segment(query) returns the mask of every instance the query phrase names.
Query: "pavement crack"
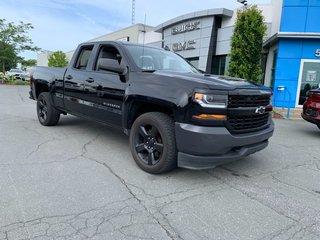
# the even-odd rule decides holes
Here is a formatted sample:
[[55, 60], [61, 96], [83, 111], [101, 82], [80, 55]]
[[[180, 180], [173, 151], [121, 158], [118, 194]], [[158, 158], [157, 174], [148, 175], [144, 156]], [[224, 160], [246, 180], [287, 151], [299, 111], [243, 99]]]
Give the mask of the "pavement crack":
[[45, 164], [53, 163], [57, 163], [71, 161], [76, 159], [80, 157], [86, 158], [86, 156], [85, 156], [87, 153], [88, 152], [87, 147], [96, 141], [100, 136], [100, 134], [98, 134], [93, 138], [91, 139], [82, 146], [81, 150], [81, 154], [78, 154], [76, 155], [66, 159], [67, 160], [61, 161], [56, 161], [46, 162]]
[[21, 101], [24, 102], [25, 102], [25, 100], [22, 95], [19, 87], [18, 90], [18, 95]]
[[263, 240], [267, 239], [271, 240], [275, 239], [279, 237], [290, 230], [290, 229], [295, 227], [297, 225], [295, 224], [291, 224], [282, 229], [267, 235], [259, 239], [259, 240]]
[[280, 183], [291, 187], [296, 188], [302, 191], [313, 195], [317, 197], [320, 197], [314, 193], [316, 193], [320, 194], [320, 192], [319, 192], [315, 190], [310, 191], [304, 188], [297, 186], [293, 184], [288, 183], [281, 180], [275, 176], [273, 175], [271, 175], [272, 179], [275, 180], [275, 181]]
[[291, 238], [291, 239], [295, 239], [296, 236], [303, 231], [304, 231], [304, 233], [302, 237], [299, 239], [303, 239], [303, 237], [305, 234], [305, 232], [306, 228], [301, 227], [300, 229], [294, 232]]
[[126, 182], [121, 176], [114, 172], [112, 168], [105, 163], [99, 162], [98, 160], [87, 157], [86, 158], [95, 162], [103, 166], [108, 169], [110, 173], [116, 177], [123, 185], [128, 191], [131, 196], [138, 201], [139, 204], [143, 207], [146, 212], [148, 212], [161, 228], [165, 231], [167, 236], [171, 239], [181, 239], [181, 238], [176, 232], [174, 233], [178, 235], [178, 238], [173, 235], [159, 220], [159, 219], [155, 217], [153, 213], [149, 211], [149, 210], [143, 203], [141, 199], [137, 197], [130, 187], [130, 184], [126, 183]]
[[231, 184], [229, 183], [231, 182], [226, 181], [219, 177], [213, 175], [208, 171], [204, 171], [208, 174], [214, 178], [215, 178], [221, 181], [228, 186], [233, 189], [239, 192], [247, 197], [252, 200], [257, 202], [266, 207], [270, 209], [276, 213], [296, 223], [300, 222], [299, 221], [293, 218], [282, 212], [281, 212], [274, 208], [270, 206], [256, 198], [252, 196], [247, 192], [240, 189]]
[[[169, 193], [162, 195], [155, 195], [148, 193], [142, 188], [138, 186], [131, 183], [125, 183], [129, 186], [136, 189], [142, 193], [142, 195], [149, 197], [153, 199], [158, 198], [158, 199], [167, 198], [165, 197], [171, 198], [171, 197], [176, 195], [190, 192], [198, 190], [198, 188], [197, 187], [185, 189], [186, 190], [179, 190]], [[187, 197], [197, 196], [200, 194], [194, 194], [190, 196]], [[180, 201], [184, 200], [182, 199], [183, 200], [178, 200]], [[203, 194], [205, 193], [200, 193]]]
[[[78, 213], [73, 213], [61, 215], [44, 216], [39, 218], [32, 219], [27, 221], [20, 221], [11, 223], [6, 225], [0, 226], [0, 230], [6, 228], [10, 227], [17, 224], [30, 224], [37, 221], [46, 223], [47, 222], [43, 221], [44, 219], [61, 218], [65, 218], [66, 220], [60, 222], [65, 222], [70, 218], [74, 217], [78, 217], [85, 214], [107, 207], [107, 205], [111, 205], [119, 202], [117, 201], [113, 201], [115, 202], [110, 202], [106, 205], [101, 206], [96, 208], [90, 209], [86, 211], [82, 211]], [[128, 198], [121, 201], [126, 201], [131, 199], [133, 198]], [[35, 224], [37, 224], [36, 222]]]
[[[20, 194], [17, 187], [16, 188], [16, 184], [13, 178], [11, 173], [11, 169], [7, 170], [9, 171], [8, 174], [8, 178], [9, 178], [11, 182], [15, 193], [17, 198], [19, 210], [20, 210], [22, 217], [25, 223], [26, 219], [26, 215], [27, 215], [24, 208], [23, 202], [21, 201]], [[27, 230], [27, 234], [30, 239], [30, 235], [28, 231]]]
[[[304, 167], [315, 171], [317, 170], [308, 167], [308, 165], [312, 163], [311, 161], [305, 161], [305, 162], [293, 165], [288, 165], [275, 171], [271, 171], [258, 174], [253, 174], [249, 176], [244, 174], [243, 176], [248, 177], [254, 178], [255, 177], [265, 177], [272, 176], [274, 174], [279, 174], [284, 171], [293, 169], [301, 167]], [[227, 171], [234, 172], [234, 171], [220, 166], [218, 167]], [[237, 176], [237, 175], [232, 174], [232, 175]], [[241, 174], [240, 175], [241, 177]]]
[[19, 96], [21, 101], [24, 102], [25, 102], [25, 101], [23, 97], [19, 91]]
[[44, 145], [48, 143], [57, 140], [54, 138], [47, 140], [37, 145], [36, 149], [32, 151], [28, 154], [26, 158], [28, 159], [29, 157], [39, 151], [40, 148]]
[[82, 155], [80, 156], [83, 156], [88, 152], [87, 147], [88, 146], [94, 142], [99, 138], [100, 134], [97, 134], [96, 136], [83, 145], [82, 150]]
[[87, 147], [93, 143], [99, 138], [100, 134], [97, 134], [96, 136], [87, 142], [83, 145], [81, 150], [81, 154], [79, 154], [75, 156], [69, 158], [65, 161], [75, 160], [77, 158], [81, 157], [86, 158], [85, 155], [86, 155], [88, 151]]
[[120, 216], [124, 216], [134, 214], [138, 215], [141, 211], [135, 209], [131, 212], [121, 213], [123, 209], [129, 207], [128, 202], [134, 198], [130, 197], [120, 201], [111, 202], [103, 206], [78, 213], [72, 213], [64, 215], [48, 216], [21, 222], [16, 222], [0, 227], [0, 234], [5, 235], [5, 240], [20, 239], [34, 239], [40, 237], [51, 239], [70, 239], [74, 237], [76, 239], [85, 237], [89, 239], [100, 233], [105, 233], [109, 231], [115, 231], [116, 227], [114, 226], [99, 233], [99, 228], [105, 223]]

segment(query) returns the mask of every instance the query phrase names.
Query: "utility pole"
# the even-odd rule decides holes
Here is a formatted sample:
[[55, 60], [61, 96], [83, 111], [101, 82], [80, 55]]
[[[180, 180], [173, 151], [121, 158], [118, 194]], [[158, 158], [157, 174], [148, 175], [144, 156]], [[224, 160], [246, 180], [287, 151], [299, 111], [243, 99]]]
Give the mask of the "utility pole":
[[132, 0], [132, 25], [135, 24], [135, 0]]

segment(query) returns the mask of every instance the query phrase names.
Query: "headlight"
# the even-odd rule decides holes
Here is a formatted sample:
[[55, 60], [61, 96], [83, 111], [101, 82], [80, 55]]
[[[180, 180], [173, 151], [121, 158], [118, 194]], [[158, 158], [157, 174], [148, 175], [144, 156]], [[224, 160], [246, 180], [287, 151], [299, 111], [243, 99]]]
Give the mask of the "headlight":
[[199, 103], [202, 107], [209, 108], [227, 108], [228, 98], [228, 96], [226, 95], [207, 94], [199, 93], [195, 93], [193, 99], [195, 102]]

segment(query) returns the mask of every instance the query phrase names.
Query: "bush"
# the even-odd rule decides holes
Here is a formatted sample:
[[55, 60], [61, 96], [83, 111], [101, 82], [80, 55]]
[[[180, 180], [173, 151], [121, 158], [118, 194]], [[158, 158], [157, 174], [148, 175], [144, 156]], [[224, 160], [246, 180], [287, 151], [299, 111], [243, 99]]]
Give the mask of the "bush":
[[18, 79], [17, 80], [15, 76], [10, 76], [6, 75], [1, 72], [0, 73], [0, 82], [5, 84], [12, 85], [29, 85], [29, 82], [27, 81], [23, 81]]

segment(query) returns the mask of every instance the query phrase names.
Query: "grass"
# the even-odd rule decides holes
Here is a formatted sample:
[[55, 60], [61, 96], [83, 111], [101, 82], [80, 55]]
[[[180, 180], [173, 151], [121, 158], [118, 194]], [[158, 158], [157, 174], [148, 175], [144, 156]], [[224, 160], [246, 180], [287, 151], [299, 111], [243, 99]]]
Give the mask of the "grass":
[[29, 85], [29, 81], [16, 80], [12, 81], [6, 81], [5, 79], [4, 84], [11, 85]]
[[29, 81], [24, 81], [17, 79], [13, 76], [6, 76], [1, 73], [0, 74], [0, 83], [6, 84], [9, 85], [29, 85]]

